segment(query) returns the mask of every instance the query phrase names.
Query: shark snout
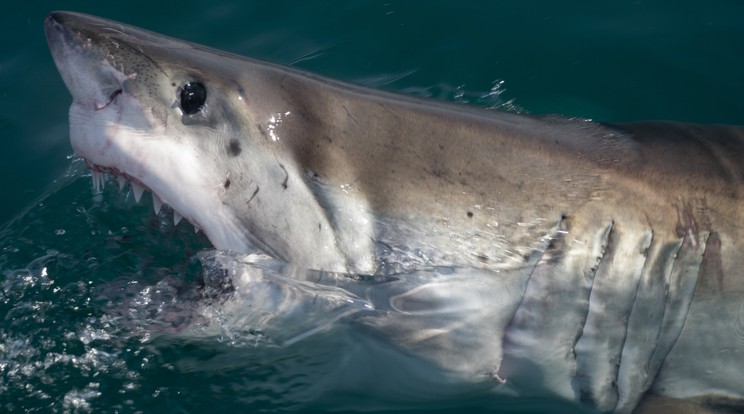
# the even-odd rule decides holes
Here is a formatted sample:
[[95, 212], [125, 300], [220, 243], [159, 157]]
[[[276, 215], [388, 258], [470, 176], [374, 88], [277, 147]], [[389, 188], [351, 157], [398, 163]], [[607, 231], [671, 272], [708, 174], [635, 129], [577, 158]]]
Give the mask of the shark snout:
[[100, 43], [91, 42], [91, 34], [84, 29], [89, 26], [81, 25], [76, 16], [60, 12], [55, 12], [48, 15], [45, 21], [45, 33], [52, 56], [62, 78], [73, 98], [74, 103], [91, 110], [99, 110], [105, 108], [122, 92], [123, 82], [126, 78], [112, 66], [107, 53], [105, 49], [100, 47]]

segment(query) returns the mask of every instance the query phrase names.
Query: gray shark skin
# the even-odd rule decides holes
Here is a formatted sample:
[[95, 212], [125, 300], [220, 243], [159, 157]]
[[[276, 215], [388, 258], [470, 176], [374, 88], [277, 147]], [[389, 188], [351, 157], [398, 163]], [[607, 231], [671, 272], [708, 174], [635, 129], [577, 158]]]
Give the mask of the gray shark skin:
[[[654, 122], [603, 124], [552, 117], [533, 117], [407, 97], [339, 82], [293, 69], [244, 58], [88, 15], [58, 12], [47, 17], [45, 29], [54, 60], [73, 98], [69, 120], [72, 147], [94, 171], [94, 183], [106, 172], [131, 181], [136, 197], [144, 188], [152, 191], [156, 210], [163, 202], [206, 234], [217, 249], [245, 254], [258, 248], [273, 260], [338, 276], [334, 284], [374, 302], [376, 292], [386, 291], [376, 306], [387, 309], [386, 317], [360, 318], [361, 323], [386, 335], [394, 344], [469, 378], [504, 383], [520, 395], [555, 394], [601, 412], [632, 412], [640, 405], [651, 411], [658, 399], [708, 410], [741, 409], [744, 395], [744, 130], [740, 127]], [[373, 289], [339, 275], [396, 276]], [[202, 103], [193, 85], [202, 85], [207, 95]]]

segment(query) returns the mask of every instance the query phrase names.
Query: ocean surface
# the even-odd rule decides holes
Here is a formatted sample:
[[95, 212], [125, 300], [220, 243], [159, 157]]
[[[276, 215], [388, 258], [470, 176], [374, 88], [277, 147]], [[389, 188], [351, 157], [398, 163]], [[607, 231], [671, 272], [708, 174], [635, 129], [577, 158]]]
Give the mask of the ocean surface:
[[111, 183], [99, 194], [93, 191], [89, 172], [70, 149], [67, 119], [70, 98], [49, 55], [43, 33], [43, 19], [49, 11], [62, 8], [106, 17], [235, 53], [310, 70], [339, 79], [403, 93], [533, 114], [557, 114], [603, 121], [666, 119], [686, 122], [744, 124], [744, 1], [635, 1], [559, 2], [543, 0], [497, 1], [309, 1], [135, 2], [10, 2], [0, 17], [0, 275], [0, 412], [82, 413], [177, 412], [332, 411], [460, 412], [471, 411], [538, 413], [577, 412], [576, 408], [548, 398], [522, 399], [492, 398], [474, 389], [452, 387], [427, 367], [396, 382], [395, 364], [378, 364], [372, 356], [388, 352], [382, 344], [341, 327], [333, 336], [312, 337], [285, 347], [265, 346], [259, 332], [231, 332], [211, 311], [220, 300], [224, 287], [210, 284], [210, 266], [198, 258], [211, 255], [209, 242], [186, 223], [174, 226], [166, 213], [154, 215], [149, 195], [140, 203]]

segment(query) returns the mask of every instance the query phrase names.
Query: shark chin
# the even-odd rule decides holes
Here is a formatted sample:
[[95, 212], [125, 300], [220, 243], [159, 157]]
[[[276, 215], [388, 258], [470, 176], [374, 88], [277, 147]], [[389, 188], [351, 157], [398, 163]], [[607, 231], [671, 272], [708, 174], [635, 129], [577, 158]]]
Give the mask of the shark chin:
[[[46, 17], [45, 30], [52, 56], [71, 94], [70, 135], [73, 150], [92, 168], [94, 187], [103, 186], [105, 173], [130, 184], [135, 198], [150, 190], [156, 213], [164, 203], [172, 207], [176, 224], [182, 217], [204, 232], [220, 253], [211, 259], [234, 276], [249, 297], [229, 311], [241, 316], [246, 302], [261, 303], [267, 313], [283, 313], [296, 322], [319, 306], [329, 310], [321, 327], [302, 329], [284, 340], [291, 344], [345, 320], [375, 333], [397, 348], [466, 379], [488, 383], [522, 397], [553, 395], [600, 412], [624, 413], [668, 407], [719, 410], [744, 408], [744, 270], [744, 129], [738, 126], [690, 124], [656, 121], [615, 124], [551, 116], [537, 117], [422, 99], [371, 89], [189, 43], [113, 21], [77, 13], [55, 12]], [[285, 318], [272, 327], [289, 326]]]

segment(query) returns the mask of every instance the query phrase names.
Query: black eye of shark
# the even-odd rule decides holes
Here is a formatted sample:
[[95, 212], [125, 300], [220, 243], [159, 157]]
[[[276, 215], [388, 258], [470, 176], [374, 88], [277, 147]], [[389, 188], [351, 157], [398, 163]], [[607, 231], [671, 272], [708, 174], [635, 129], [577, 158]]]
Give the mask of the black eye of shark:
[[202, 110], [206, 100], [207, 94], [205, 86], [199, 82], [189, 82], [182, 87], [180, 93], [180, 106], [184, 114], [189, 115], [195, 114]]

